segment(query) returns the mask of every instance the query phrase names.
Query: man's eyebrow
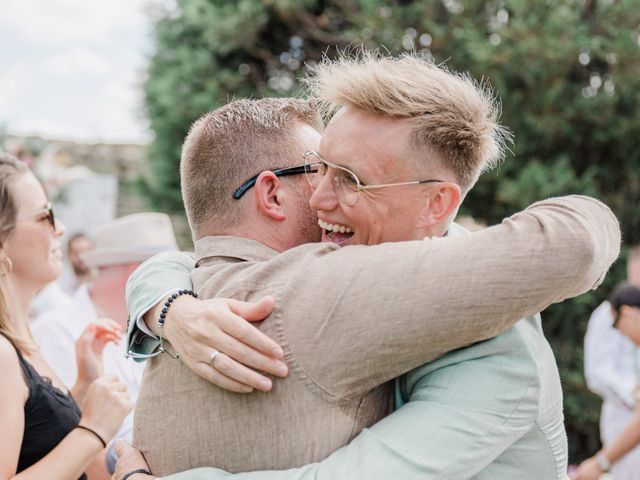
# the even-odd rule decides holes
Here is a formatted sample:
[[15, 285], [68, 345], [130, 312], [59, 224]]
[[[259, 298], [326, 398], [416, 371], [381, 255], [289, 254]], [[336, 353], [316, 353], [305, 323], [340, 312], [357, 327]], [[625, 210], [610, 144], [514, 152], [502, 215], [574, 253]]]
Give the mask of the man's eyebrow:
[[324, 155], [319, 152], [317, 152], [318, 157], [322, 160], [328, 161], [337, 166], [345, 169], [356, 175], [361, 181], [360, 176], [351, 166], [350, 166], [334, 162], [334, 161], [326, 159]]

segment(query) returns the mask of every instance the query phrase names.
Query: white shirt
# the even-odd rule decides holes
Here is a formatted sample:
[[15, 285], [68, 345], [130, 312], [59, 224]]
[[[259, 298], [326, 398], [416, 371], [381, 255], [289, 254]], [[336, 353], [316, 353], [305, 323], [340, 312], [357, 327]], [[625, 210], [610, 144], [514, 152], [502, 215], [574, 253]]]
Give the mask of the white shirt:
[[57, 279], [57, 282], [61, 287], [68, 295], [72, 296], [76, 293], [78, 289], [82, 284], [76, 275], [71, 265], [65, 264], [62, 275]]
[[584, 365], [586, 381], [589, 389], [602, 397], [606, 401], [613, 401], [633, 410], [635, 403], [633, 392], [638, 380], [637, 371], [637, 349], [634, 343], [618, 330], [612, 327], [613, 320], [608, 302], [603, 302], [593, 313], [590, 318], [584, 342]]
[[[44, 358], [60, 379], [70, 389], [75, 384], [77, 376], [77, 370], [75, 342], [89, 324], [99, 318], [89, 294], [88, 285], [81, 286], [73, 297], [70, 305], [50, 310], [38, 316], [31, 325], [31, 330]], [[138, 395], [144, 364], [125, 357], [125, 341], [117, 345], [110, 342], [105, 348], [103, 354], [104, 374], [116, 374], [127, 386], [130, 398], [134, 405]], [[123, 438], [131, 442], [132, 435], [133, 415], [133, 410], [126, 418], [111, 444], [117, 439]]]
[[57, 281], [55, 281], [50, 283], [41, 290], [38, 293], [31, 302], [29, 314], [30, 320], [32, 322], [40, 315], [51, 310], [70, 305], [72, 300], [70, 296], [65, 292]]
[[[77, 377], [77, 369], [75, 343], [87, 326], [99, 318], [89, 295], [88, 287], [83, 284], [72, 298], [71, 304], [42, 313], [33, 322], [31, 326], [32, 332], [44, 358], [66, 386], [70, 389], [75, 384]], [[118, 345], [111, 343], [106, 346], [103, 354], [104, 374], [117, 374], [127, 386], [132, 400], [136, 399], [140, 384], [143, 366], [125, 357], [124, 341]]]
[[[615, 441], [631, 420], [634, 414], [634, 402], [633, 391], [637, 381], [637, 349], [633, 342], [612, 326], [613, 321], [609, 302], [603, 302], [593, 313], [590, 319], [584, 345], [584, 354], [585, 376], [589, 389], [604, 398], [600, 418], [600, 436], [605, 447]], [[612, 476], [618, 480], [640, 480], [640, 447], [637, 447], [613, 465]]]

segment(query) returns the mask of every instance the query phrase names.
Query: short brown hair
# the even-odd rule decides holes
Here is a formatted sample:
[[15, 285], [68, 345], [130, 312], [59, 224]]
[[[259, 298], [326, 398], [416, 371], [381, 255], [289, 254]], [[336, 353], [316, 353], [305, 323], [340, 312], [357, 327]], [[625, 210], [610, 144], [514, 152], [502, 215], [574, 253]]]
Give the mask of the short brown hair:
[[320, 131], [321, 121], [314, 101], [296, 99], [268, 98], [237, 100], [204, 115], [193, 124], [183, 144], [180, 169], [182, 193], [188, 219], [195, 238], [201, 237], [201, 227], [205, 224], [223, 228], [238, 224], [243, 214], [243, 202], [233, 199], [232, 194], [247, 179], [263, 171], [288, 166], [301, 162], [303, 152], [293, 143], [293, 127], [296, 121], [305, 122]]
[[[3, 205], [0, 209], [0, 259], [4, 257], [2, 250], [5, 242], [7, 238], [15, 228], [18, 210], [18, 206], [15, 200], [12, 190], [12, 186], [17, 177], [26, 174], [30, 172], [26, 164], [15, 157], [4, 152], [0, 151], [0, 205]], [[0, 283], [0, 334], [6, 337], [13, 344], [18, 348], [24, 351], [32, 351], [32, 347], [27, 340], [20, 337], [14, 329], [9, 319], [9, 311], [7, 305], [9, 300]]]
[[353, 55], [343, 54], [332, 60], [326, 59], [314, 68], [309, 77], [304, 80], [313, 96], [319, 99], [326, 113], [330, 114], [342, 106], [352, 106], [367, 112], [388, 117], [412, 119], [411, 147], [419, 151], [430, 150], [438, 154], [445, 166], [455, 174], [463, 189], [469, 189], [475, 182], [482, 171], [494, 165], [503, 158], [511, 134], [497, 122], [500, 115], [500, 105], [486, 85], [478, 84], [466, 75], [452, 72], [417, 53], [406, 53], [396, 57], [362, 49]]

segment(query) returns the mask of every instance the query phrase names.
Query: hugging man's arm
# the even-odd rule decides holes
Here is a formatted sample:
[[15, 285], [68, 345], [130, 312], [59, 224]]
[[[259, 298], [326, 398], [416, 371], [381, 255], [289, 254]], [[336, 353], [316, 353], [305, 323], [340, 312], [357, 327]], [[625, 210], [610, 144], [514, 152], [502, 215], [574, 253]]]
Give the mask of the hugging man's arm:
[[[456, 238], [432, 238], [424, 241], [342, 248], [318, 255], [313, 251], [293, 270], [285, 292], [287, 306], [298, 320], [287, 334], [291, 346], [308, 344], [310, 334], [317, 333], [313, 341], [317, 348], [300, 351], [299, 359], [312, 378], [337, 396], [367, 391], [377, 385], [452, 350], [500, 334], [519, 319], [536, 313], [550, 304], [582, 293], [598, 285], [619, 253], [620, 232], [617, 220], [605, 205], [589, 197], [571, 196], [542, 201], [486, 230]], [[172, 319], [174, 331], [188, 327], [175, 315]], [[160, 276], [149, 276], [145, 281], [152, 285]], [[167, 286], [156, 283], [156, 294]], [[280, 255], [295, 255], [294, 249]], [[352, 348], [357, 343], [369, 348]]]
[[[569, 196], [542, 201], [490, 228], [454, 238], [431, 238], [423, 241], [390, 243], [367, 247], [341, 248], [323, 256], [311, 255], [283, 290], [283, 302], [297, 321], [284, 325], [284, 334], [305, 373], [324, 389], [337, 397], [361, 394], [411, 369], [437, 358], [447, 352], [501, 334], [520, 319], [533, 315], [551, 304], [583, 293], [599, 285], [619, 252], [620, 234], [617, 219], [604, 204], [588, 197]], [[315, 348], [302, 349], [304, 344]]]

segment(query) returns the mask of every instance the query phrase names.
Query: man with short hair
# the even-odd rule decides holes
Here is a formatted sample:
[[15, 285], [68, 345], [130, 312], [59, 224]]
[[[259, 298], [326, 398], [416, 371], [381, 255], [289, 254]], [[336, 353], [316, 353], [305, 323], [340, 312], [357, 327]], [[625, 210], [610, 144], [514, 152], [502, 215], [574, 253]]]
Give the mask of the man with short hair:
[[67, 294], [74, 295], [79, 287], [90, 280], [91, 275], [91, 271], [82, 259], [82, 255], [90, 250], [94, 246], [92, 241], [84, 232], [78, 232], [70, 236], [67, 242], [67, 256], [70, 268], [66, 268], [62, 276], [58, 281]]
[[[601, 205], [582, 197], [549, 200], [482, 232], [461, 236], [451, 224], [461, 200], [483, 169], [500, 157], [505, 132], [498, 126], [493, 98], [470, 81], [409, 54], [398, 59], [365, 56], [357, 61], [342, 60], [322, 66], [311, 86], [316, 94], [342, 108], [328, 124], [318, 151], [316, 133], [297, 118], [287, 124], [307, 162], [302, 169], [314, 190], [310, 205], [317, 210], [326, 243], [295, 246], [317, 234], [297, 226], [301, 215], [310, 213], [300, 200], [305, 184], [280, 177], [299, 170], [292, 157], [280, 159], [281, 165], [255, 165], [253, 172], [222, 172], [224, 156], [217, 150], [243, 121], [261, 122], [242, 115], [245, 106], [237, 101], [205, 116], [195, 124], [185, 142], [181, 166], [185, 204], [196, 242], [196, 267], [192, 281], [200, 295], [253, 299], [268, 293], [276, 298], [276, 310], [259, 328], [282, 344], [291, 375], [275, 383], [272, 393], [236, 396], [194, 377], [183, 364], [163, 354], [152, 359], [147, 369], [136, 416], [136, 441], [157, 475], [211, 463], [233, 472], [270, 468], [288, 468], [323, 458], [388, 413], [394, 391], [387, 381], [448, 352], [503, 332], [518, 319], [595, 285], [615, 256], [617, 237], [615, 220]], [[541, 455], [526, 462], [525, 471], [561, 478], [566, 462], [566, 445], [562, 428], [561, 394], [552, 355], [540, 331], [539, 319], [530, 319], [499, 338], [444, 357], [403, 379], [396, 392], [398, 403], [410, 402], [374, 427], [381, 435], [363, 433], [318, 474], [313, 465], [291, 473], [341, 475], [353, 471], [357, 452], [367, 452], [368, 468], [384, 469], [383, 458], [403, 464], [402, 478], [462, 478], [457, 471], [479, 478], [502, 478], [522, 465], [533, 447]], [[195, 216], [192, 202], [198, 189], [239, 200], [228, 210]], [[233, 364], [214, 350], [206, 376], [231, 374]], [[276, 141], [280, 138], [262, 122], [260, 132], [245, 143]], [[434, 426], [428, 445], [416, 441], [429, 423]], [[593, 242], [601, 244], [607, 258], [596, 258]], [[211, 186], [195, 174], [210, 171]], [[160, 260], [145, 273], [163, 271]], [[231, 226], [216, 223], [221, 218], [236, 220]], [[551, 369], [538, 372], [537, 358]], [[468, 273], [471, 264], [482, 270], [478, 275]], [[144, 292], [145, 288], [133, 282], [132, 291]], [[133, 347], [141, 337], [139, 332], [132, 334]], [[501, 377], [501, 360], [508, 363]]]

